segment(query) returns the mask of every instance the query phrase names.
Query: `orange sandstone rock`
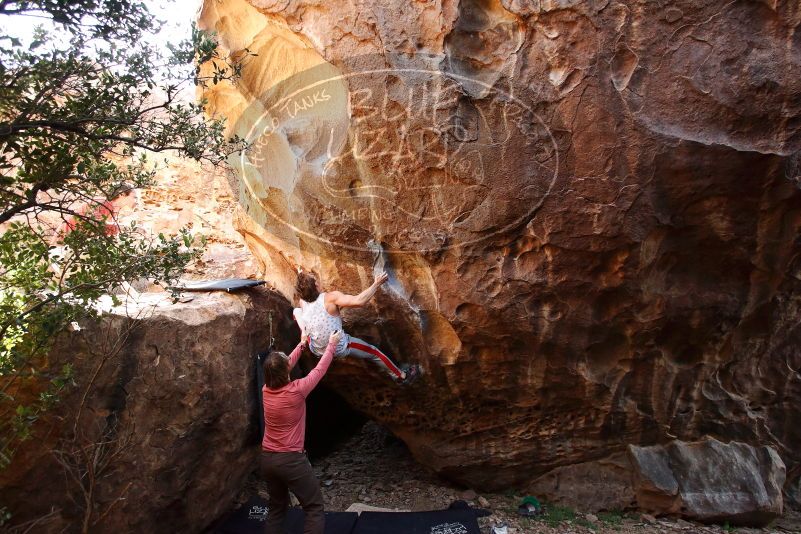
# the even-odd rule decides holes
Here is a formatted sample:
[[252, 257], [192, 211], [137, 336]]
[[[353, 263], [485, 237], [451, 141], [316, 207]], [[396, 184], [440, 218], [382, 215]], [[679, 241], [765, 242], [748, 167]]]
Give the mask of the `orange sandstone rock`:
[[254, 143], [246, 153], [231, 160], [240, 178], [239, 199], [246, 213], [237, 224], [264, 271], [290, 297], [297, 267], [316, 270], [326, 287], [358, 292], [383, 268], [392, 278], [368, 309], [346, 313], [348, 331], [377, 343], [400, 360], [422, 363], [425, 379], [412, 389], [399, 389], [359, 362], [345, 362], [332, 371], [331, 383], [356, 407], [388, 426], [407, 443], [418, 460], [444, 476], [479, 489], [522, 487], [552, 471], [618, 457], [630, 445], [647, 446], [708, 436], [774, 448], [787, 466], [787, 488], [796, 487], [801, 470], [801, 430], [792, 417], [801, 399], [799, 240], [801, 217], [799, 116], [801, 112], [800, 14], [792, 3], [673, 2], [669, 7], [654, 3], [475, 0], [419, 2], [375, 1], [361, 10], [342, 2], [229, 0], [204, 2], [200, 26], [218, 32], [222, 48], [239, 55], [250, 49], [240, 82], [207, 90], [209, 114], [227, 116], [229, 131]]

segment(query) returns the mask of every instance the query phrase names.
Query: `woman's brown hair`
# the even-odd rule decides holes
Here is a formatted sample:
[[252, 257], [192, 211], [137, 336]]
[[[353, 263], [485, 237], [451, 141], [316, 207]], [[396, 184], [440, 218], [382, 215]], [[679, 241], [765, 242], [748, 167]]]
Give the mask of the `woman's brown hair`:
[[310, 303], [316, 301], [319, 295], [319, 292], [317, 288], [317, 280], [313, 274], [305, 272], [299, 272], [296, 285], [296, 291], [299, 297], [303, 300]]
[[269, 354], [264, 363], [265, 382], [269, 389], [278, 389], [289, 383], [289, 364], [287, 356], [283, 352], [274, 351]]

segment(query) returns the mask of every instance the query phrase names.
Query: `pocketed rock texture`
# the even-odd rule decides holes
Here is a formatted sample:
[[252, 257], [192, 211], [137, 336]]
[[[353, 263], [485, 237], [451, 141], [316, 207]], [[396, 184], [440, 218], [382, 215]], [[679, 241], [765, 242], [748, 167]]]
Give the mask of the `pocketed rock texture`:
[[81, 331], [64, 334], [48, 357], [54, 370], [69, 361], [73, 366], [76, 386], [65, 389], [58, 404], [33, 426], [33, 437], [19, 448], [10, 467], [0, 472], [0, 501], [12, 514], [13, 525], [26, 524], [26, 532], [200, 532], [226, 511], [253, 468], [258, 453], [253, 386], [253, 354], [264, 349], [269, 337], [269, 315], [273, 316], [274, 334], [283, 339], [298, 335], [291, 322], [287, 301], [275, 292], [261, 289], [239, 294], [195, 294], [189, 302], [173, 304], [164, 294], [145, 296], [139, 308], [117, 309], [98, 323], [84, 325]]
[[[382, 0], [361, 4], [299, 0], [206, 0], [199, 16], [200, 27], [217, 32], [221, 48], [243, 58], [242, 79], [207, 90], [208, 113], [228, 118], [229, 131], [254, 143], [243, 156], [232, 160], [240, 178], [240, 201], [248, 214], [237, 222], [251, 249], [278, 288], [290, 297], [298, 266], [318, 272], [325, 287], [357, 292], [382, 268], [391, 278], [369, 309], [346, 313], [348, 331], [381, 345], [400, 360], [420, 362], [427, 373], [419, 386], [396, 388], [369, 366], [346, 360], [335, 365], [330, 381], [354, 406], [384, 424], [405, 441], [420, 462], [452, 480], [482, 489], [523, 488], [550, 471], [578, 465], [612, 464], [629, 447], [712, 438], [774, 448], [786, 465], [788, 495], [801, 476], [801, 426], [795, 421], [801, 398], [801, 245], [801, 153], [801, 8], [795, 2], [662, 2], [473, 0], [417, 2]], [[565, 494], [581, 484], [578, 471]]]

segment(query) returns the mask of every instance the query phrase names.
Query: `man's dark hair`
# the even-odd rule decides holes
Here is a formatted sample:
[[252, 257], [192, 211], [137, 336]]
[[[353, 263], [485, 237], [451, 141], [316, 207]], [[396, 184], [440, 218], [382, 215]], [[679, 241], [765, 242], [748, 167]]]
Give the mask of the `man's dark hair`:
[[277, 389], [282, 387], [289, 383], [289, 363], [288, 359], [284, 353], [278, 351], [274, 351], [269, 354], [265, 360], [264, 365], [265, 380], [266, 384], [269, 389]]
[[301, 299], [307, 302], [313, 302], [318, 298], [319, 294], [317, 287], [317, 280], [313, 274], [305, 272], [298, 273], [298, 276], [296, 286], [296, 292]]

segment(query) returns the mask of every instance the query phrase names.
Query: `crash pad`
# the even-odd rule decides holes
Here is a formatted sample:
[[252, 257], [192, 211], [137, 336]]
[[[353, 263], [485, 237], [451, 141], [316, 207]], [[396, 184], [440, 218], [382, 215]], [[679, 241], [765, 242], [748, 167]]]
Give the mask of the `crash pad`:
[[461, 509], [449, 509], [420, 512], [365, 512], [361, 513], [352, 534], [481, 534], [475, 512], [471, 510]]
[[230, 292], [238, 290], [262, 285], [267, 282], [263, 280], [257, 280], [237, 278], [202, 281], [186, 282], [180, 285], [172, 286], [169, 288], [184, 291], [225, 291]]

